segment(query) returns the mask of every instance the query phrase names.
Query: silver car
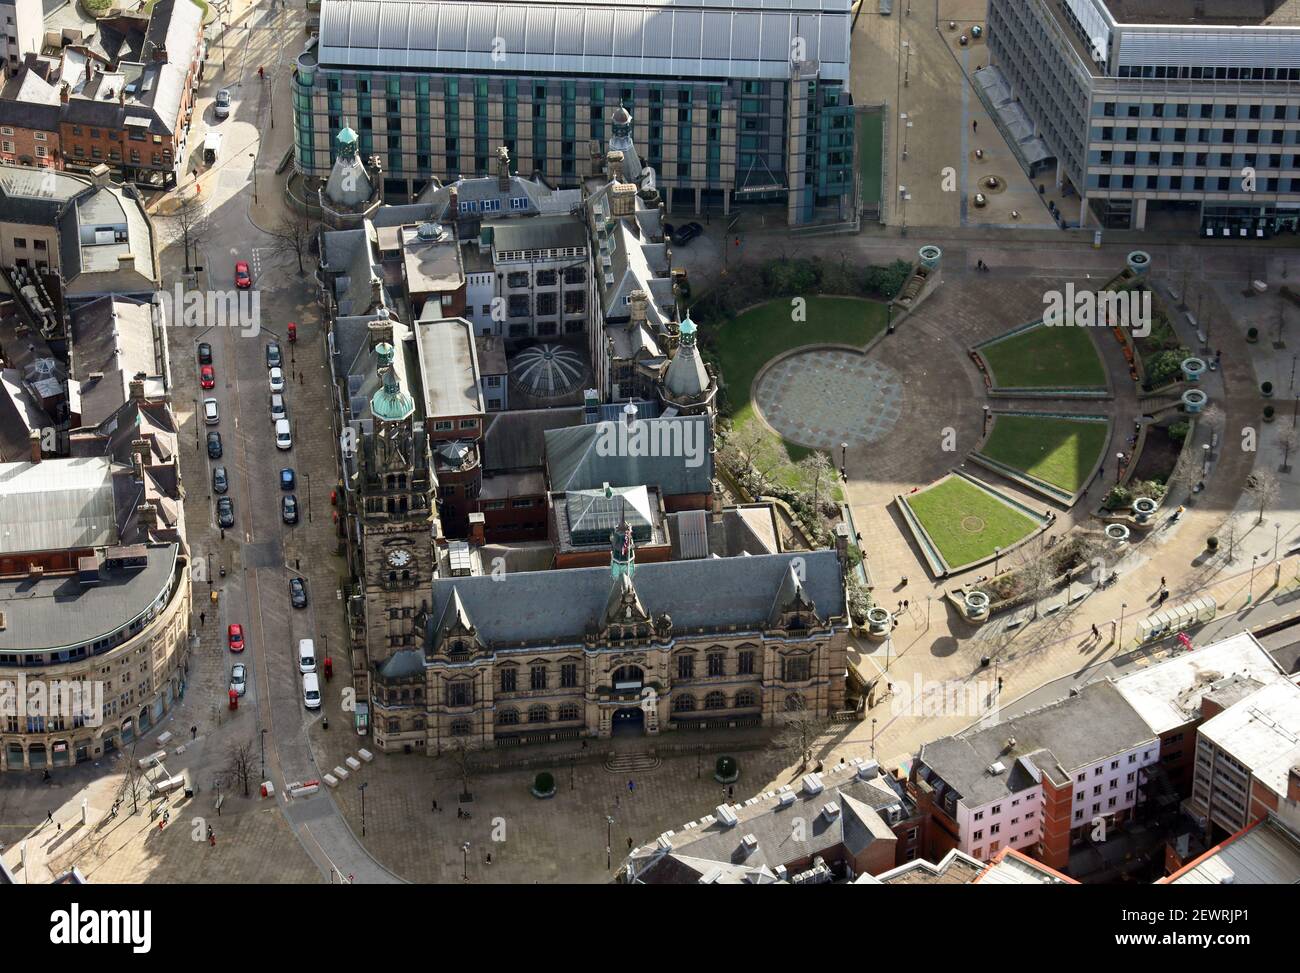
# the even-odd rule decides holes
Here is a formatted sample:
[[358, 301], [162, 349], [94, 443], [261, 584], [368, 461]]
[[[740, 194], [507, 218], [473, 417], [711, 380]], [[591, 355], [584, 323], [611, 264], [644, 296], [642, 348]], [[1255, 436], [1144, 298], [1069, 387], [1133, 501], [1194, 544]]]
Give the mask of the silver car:
[[230, 90], [224, 88], [219, 90], [215, 98], [214, 111], [215, 117], [219, 119], [225, 119], [230, 113], [232, 98]]
[[235, 664], [232, 668], [229, 688], [239, 696], [244, 696], [246, 688], [246, 665], [242, 664]]

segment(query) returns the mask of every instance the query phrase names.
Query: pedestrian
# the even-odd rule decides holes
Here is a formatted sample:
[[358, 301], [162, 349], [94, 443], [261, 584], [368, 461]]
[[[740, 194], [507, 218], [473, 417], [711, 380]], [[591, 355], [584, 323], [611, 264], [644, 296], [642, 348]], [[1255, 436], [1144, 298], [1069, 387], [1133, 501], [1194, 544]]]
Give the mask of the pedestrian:
[[191, 728], [192, 740], [195, 740], [197, 736], [197, 726], [193, 725]]
[[900, 587], [906, 587], [908, 583], [908, 576], [904, 575], [901, 578], [901, 582]]
[[432, 812], [438, 812], [439, 810], [438, 802], [437, 802], [436, 798], [432, 800]]
[[616, 794], [615, 797], [615, 802], [616, 808], [620, 807], [620, 798], [618, 794]]
[[1221, 350], [1216, 350], [1216, 363], [1218, 363], [1221, 359]]
[[1093, 638], [1098, 639], [1101, 637], [1100, 632], [1095, 622], [1091, 627], [1092, 635]]
[[1158, 604], [1163, 604], [1167, 599], [1169, 595], [1168, 590], [1162, 590], [1159, 595]]
[[1163, 589], [1167, 587], [1167, 580], [1165, 576], [1161, 576], [1160, 581], [1160, 588]]
[[908, 610], [910, 603], [909, 599], [904, 599], [903, 603], [903, 607], [904, 611]]
[[729, 800], [734, 798], [734, 785], [729, 785], [727, 789], [728, 795]]
[[47, 810], [47, 823], [53, 823], [52, 811]]
[[627, 846], [630, 852], [633, 847], [633, 840], [629, 835], [627, 838]]
[[973, 132], [977, 132], [978, 122], [974, 118], [972, 121], [972, 128]]
[[296, 571], [300, 570], [300, 560], [299, 558], [295, 558], [295, 569]]
[[206, 616], [205, 612], [201, 611], [200, 615], [201, 625], [205, 625], [206, 621]]
[[628, 783], [628, 787], [629, 793], [634, 792], [635, 786], [633, 779], [629, 779]]
[[485, 860], [485, 864], [490, 866], [492, 863], [492, 856], [490, 852], [486, 854]]
[[259, 66], [258, 71], [259, 79], [264, 79], [264, 70], [262, 66]]

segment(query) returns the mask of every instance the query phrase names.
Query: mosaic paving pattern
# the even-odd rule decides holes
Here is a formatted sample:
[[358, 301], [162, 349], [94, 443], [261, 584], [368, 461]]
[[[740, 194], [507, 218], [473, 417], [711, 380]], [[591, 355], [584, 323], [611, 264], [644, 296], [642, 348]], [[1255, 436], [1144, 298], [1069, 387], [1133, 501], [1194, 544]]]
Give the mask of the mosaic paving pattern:
[[791, 355], [769, 369], [759, 381], [754, 400], [766, 421], [781, 435], [791, 442], [818, 449], [834, 449], [843, 441], [855, 446], [877, 442], [891, 432], [900, 416], [903, 397], [901, 376], [893, 369], [869, 357], [846, 350], [822, 349]]

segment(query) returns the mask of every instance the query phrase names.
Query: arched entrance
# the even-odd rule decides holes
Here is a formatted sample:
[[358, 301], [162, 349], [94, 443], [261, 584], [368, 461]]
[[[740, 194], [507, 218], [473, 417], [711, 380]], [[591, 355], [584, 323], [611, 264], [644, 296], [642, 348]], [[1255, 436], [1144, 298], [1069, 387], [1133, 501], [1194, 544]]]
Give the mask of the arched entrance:
[[645, 734], [644, 713], [639, 707], [625, 707], [615, 711], [612, 720], [611, 733], [615, 736], [640, 736]]

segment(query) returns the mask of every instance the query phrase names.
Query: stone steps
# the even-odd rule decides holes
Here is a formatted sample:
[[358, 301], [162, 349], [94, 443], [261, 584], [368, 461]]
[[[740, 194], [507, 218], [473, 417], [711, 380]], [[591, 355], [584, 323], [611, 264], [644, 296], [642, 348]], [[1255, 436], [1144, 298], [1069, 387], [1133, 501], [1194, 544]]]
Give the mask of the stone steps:
[[604, 767], [607, 772], [613, 774], [621, 774], [636, 771], [649, 771], [657, 768], [661, 762], [660, 758], [646, 752], [616, 754], [605, 761]]

